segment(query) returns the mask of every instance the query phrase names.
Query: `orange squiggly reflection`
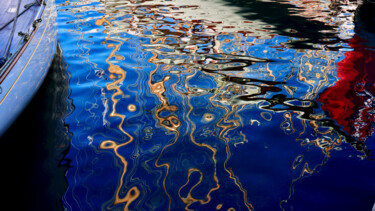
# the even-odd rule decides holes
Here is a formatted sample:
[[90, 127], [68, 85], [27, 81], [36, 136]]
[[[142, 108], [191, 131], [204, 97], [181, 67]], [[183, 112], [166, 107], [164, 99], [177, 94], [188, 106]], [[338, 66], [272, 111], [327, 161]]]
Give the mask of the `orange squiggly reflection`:
[[[168, 210], [172, 209], [171, 208], [171, 197], [167, 190], [166, 185], [166, 180], [168, 176], [170, 167], [169, 163], [165, 163], [160, 165], [158, 163], [165, 149], [166, 149], [176, 143], [177, 139], [178, 141], [179, 133], [178, 129], [181, 124], [179, 120], [176, 116], [172, 114], [166, 117], [161, 117], [160, 115], [162, 111], [169, 111], [173, 112], [178, 110], [176, 106], [170, 106], [168, 103], [167, 98], [163, 95], [166, 89], [165, 88], [164, 83], [171, 78], [168, 76], [164, 77], [163, 81], [152, 83], [152, 77], [158, 69], [159, 65], [157, 64], [155, 70], [151, 71], [148, 83], [150, 88], [151, 92], [157, 96], [159, 101], [163, 104], [156, 109], [155, 116], [158, 120], [158, 124], [163, 127], [172, 132], [176, 132], [176, 136], [174, 141], [163, 148], [159, 156], [155, 162], [155, 166], [159, 168], [162, 167], [166, 167], [166, 172], [165, 176], [163, 180], [163, 187], [166, 194], [169, 200]], [[155, 60], [157, 56], [154, 52], [153, 55], [149, 60], [150, 62]]]
[[[189, 117], [194, 107], [190, 104], [190, 100], [188, 100], [189, 111], [187, 112], [186, 117], [187, 119], [190, 123], [192, 127], [190, 133], [190, 141], [197, 146], [202, 147], [209, 149], [212, 153], [212, 157], [211, 157], [214, 166], [213, 179], [215, 181], [216, 185], [208, 191], [205, 202], [204, 200], [192, 200], [190, 196], [192, 196], [190, 192], [194, 189], [192, 188], [191, 188], [188, 197], [188, 199], [184, 199], [180, 197], [184, 202], [187, 205], [186, 208], [191, 204], [195, 202], [195, 201], [199, 201], [202, 204], [206, 204], [210, 202], [211, 200], [211, 195], [210, 197], [211, 192], [218, 190], [220, 188], [219, 181], [217, 175], [217, 158], [216, 160], [217, 149], [216, 149], [208, 144], [204, 143], [197, 143], [193, 135], [196, 129], [196, 125], [195, 124]], [[210, 115], [205, 114], [204, 117], [207, 120], [211, 120], [212, 116]], [[188, 177], [189, 178], [191, 173], [192, 173], [190, 169], [189, 170]], [[187, 77], [187, 80], [192, 77], [194, 76], [192, 75]], [[187, 99], [190, 99], [189, 95]], [[194, 186], [194, 187], [198, 185], [198, 183]]]
[[[186, 183], [182, 186], [180, 187], [178, 192], [179, 196], [186, 205], [185, 210], [192, 210], [188, 208], [191, 204], [198, 201], [202, 203], [204, 203], [202, 200], [196, 199], [193, 197], [191, 193], [193, 189], [199, 185], [202, 182], [203, 178], [203, 173], [199, 170], [194, 168], [190, 168], [188, 171], [188, 179]], [[186, 197], [181, 196], [181, 193], [180, 193], [183, 188], [188, 185], [190, 181], [190, 177], [193, 172], [198, 172], [200, 175], [199, 181], [194, 185], [191, 187]]]
[[117, 157], [120, 159], [123, 165], [123, 171], [120, 178], [118, 187], [116, 193], [114, 205], [120, 204], [121, 203], [125, 203], [124, 211], [125, 210], [126, 211], [130, 210], [128, 208], [131, 203], [140, 196], [140, 192], [138, 188], [135, 186], [129, 189], [126, 194], [125, 197], [121, 198], [120, 196], [120, 192], [121, 188], [123, 185], [123, 179], [126, 173], [127, 169], [128, 162], [126, 160], [122, 155], [118, 153], [118, 149], [121, 147], [126, 145], [131, 142], [131, 141], [121, 144], [116, 144], [114, 141], [108, 140], [101, 142], [100, 147], [102, 149], [112, 149]]
[[[118, 153], [118, 149], [122, 147], [127, 145], [132, 142], [134, 138], [127, 132], [123, 128], [123, 126], [126, 116], [122, 114], [119, 114], [116, 110], [116, 106], [120, 100], [116, 96], [121, 96], [125, 93], [120, 89], [120, 84], [122, 84], [126, 77], [126, 72], [120, 66], [112, 64], [109, 60], [116, 56], [114, 55], [119, 49], [123, 42], [115, 39], [106, 38], [106, 42], [111, 41], [118, 44], [108, 44], [107, 47], [113, 49], [108, 57], [106, 61], [109, 65], [108, 70], [110, 74], [110, 79], [115, 80], [107, 85], [106, 88], [110, 91], [115, 90], [111, 97], [112, 105], [112, 110], [109, 116], [112, 117], [116, 117], [121, 119], [120, 123], [117, 126], [120, 131], [128, 137], [128, 141], [119, 144], [114, 141], [110, 140], [106, 140], [101, 143], [100, 146], [101, 149], [112, 149], [123, 165], [123, 170], [119, 181], [119, 185], [117, 189], [114, 204], [115, 205], [122, 203], [125, 203], [124, 210], [127, 211], [130, 203], [132, 203], [135, 199], [139, 197], [140, 193], [139, 189], [135, 186], [129, 189], [126, 194], [122, 199], [120, 196], [120, 191], [124, 184], [123, 179], [127, 171], [128, 163], [124, 156]], [[102, 25], [104, 23], [110, 24], [110, 22], [103, 17], [103, 18], [94, 22], [98, 25]]]

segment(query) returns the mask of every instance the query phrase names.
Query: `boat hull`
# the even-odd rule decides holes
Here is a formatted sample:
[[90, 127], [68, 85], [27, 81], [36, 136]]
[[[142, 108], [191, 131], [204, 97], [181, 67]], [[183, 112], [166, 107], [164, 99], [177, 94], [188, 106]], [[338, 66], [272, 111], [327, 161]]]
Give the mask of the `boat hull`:
[[0, 137], [7, 129], [16, 119], [28, 104], [31, 100], [43, 82], [51, 64], [56, 50], [57, 42], [57, 34], [56, 11], [54, 1], [48, 1], [46, 7], [43, 12], [42, 20], [34, 33], [21, 53], [18, 58], [12, 65], [11, 69], [2, 80], [3, 80], [0, 85]]

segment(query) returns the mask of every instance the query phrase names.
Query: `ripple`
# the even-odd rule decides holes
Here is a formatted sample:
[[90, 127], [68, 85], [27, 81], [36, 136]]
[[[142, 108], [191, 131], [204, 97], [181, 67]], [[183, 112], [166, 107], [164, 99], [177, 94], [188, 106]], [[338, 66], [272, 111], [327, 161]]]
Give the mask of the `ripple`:
[[[67, 174], [69, 187], [64, 198], [67, 210], [81, 209], [166, 210], [246, 210], [263, 209], [272, 210], [294, 206], [293, 197], [301, 193], [296, 190], [305, 177], [315, 175], [331, 160], [353, 151], [363, 157], [370, 156], [365, 141], [358, 139], [327, 113], [331, 108], [327, 98], [320, 99], [325, 91], [340, 84], [340, 77], [338, 68], [349, 54], [339, 49], [351, 50], [347, 40], [353, 36], [353, 3], [341, 4], [322, 1], [233, 1], [229, 0], [187, 1], [87, 1], [79, 0], [70, 2], [61, 0], [59, 7], [60, 37], [72, 77], [70, 82], [75, 110], [67, 119], [74, 135], [69, 156], [72, 160], [72, 167]], [[368, 108], [362, 115], [373, 115]], [[363, 92], [370, 102], [373, 96]]]

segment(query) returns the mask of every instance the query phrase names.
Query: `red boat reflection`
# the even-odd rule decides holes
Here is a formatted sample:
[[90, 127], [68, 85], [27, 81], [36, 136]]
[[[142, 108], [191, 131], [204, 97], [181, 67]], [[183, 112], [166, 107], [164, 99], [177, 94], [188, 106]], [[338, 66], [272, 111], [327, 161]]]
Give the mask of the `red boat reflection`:
[[356, 35], [348, 42], [353, 51], [345, 52], [345, 57], [342, 61], [338, 63], [337, 74], [339, 81], [333, 86], [328, 88], [323, 92], [317, 100], [322, 103], [322, 109], [328, 113], [329, 117], [335, 120], [338, 124], [342, 126], [345, 131], [359, 141], [365, 141], [374, 133], [375, 111], [374, 107], [375, 103], [375, 89], [374, 85], [375, 79], [375, 51], [374, 51], [363, 44], [367, 41]]

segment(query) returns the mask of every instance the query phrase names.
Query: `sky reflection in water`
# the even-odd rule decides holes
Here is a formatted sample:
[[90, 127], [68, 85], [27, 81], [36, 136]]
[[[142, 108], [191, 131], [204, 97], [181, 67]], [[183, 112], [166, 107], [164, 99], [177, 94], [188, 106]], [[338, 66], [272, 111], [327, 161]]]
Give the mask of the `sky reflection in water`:
[[70, 150], [67, 155], [71, 166], [66, 175], [69, 187], [63, 199], [66, 210], [280, 210], [351, 210], [358, 208], [370, 210], [375, 202], [374, 165], [372, 160], [374, 112], [373, 107], [375, 91], [373, 87], [374, 52], [363, 43], [364, 38], [354, 34], [354, 10], [358, 7], [356, 2], [339, 3], [324, 1], [233, 1], [229, 0], [151, 1], [66, 1], [58, 0], [59, 26], [59, 37], [70, 75], [71, 99], [76, 110], [65, 120], [73, 136]]

